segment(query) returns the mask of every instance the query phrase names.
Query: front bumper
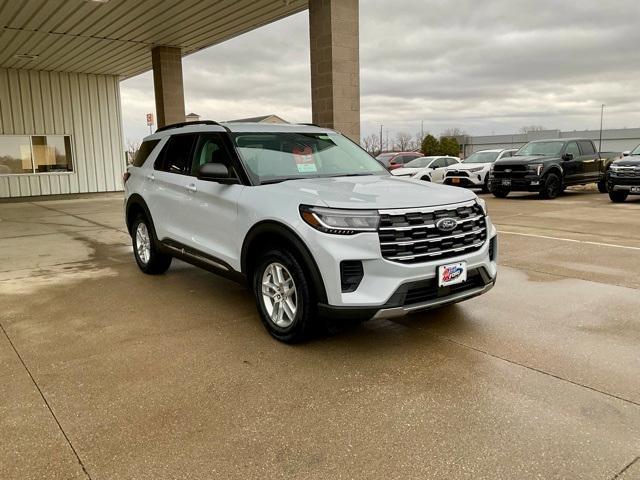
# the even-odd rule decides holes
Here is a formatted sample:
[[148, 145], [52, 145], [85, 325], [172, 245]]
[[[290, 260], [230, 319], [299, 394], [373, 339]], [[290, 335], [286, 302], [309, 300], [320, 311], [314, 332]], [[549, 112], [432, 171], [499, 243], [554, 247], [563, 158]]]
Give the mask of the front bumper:
[[469, 176], [448, 176], [444, 178], [443, 183], [447, 185], [463, 187], [470, 188], [480, 188], [484, 186], [484, 177], [482, 174], [470, 173]]
[[[540, 190], [541, 186], [541, 177], [536, 175], [528, 175], [521, 177], [512, 177], [502, 176], [498, 177], [491, 175], [488, 182], [490, 190], [499, 189], [507, 189], [510, 191], [519, 191], [536, 192]], [[503, 183], [503, 180], [509, 180], [510, 185], [506, 187]]]
[[640, 175], [617, 175], [610, 171], [607, 177], [607, 186], [609, 191], [624, 191], [631, 194], [640, 194], [640, 192], [633, 192], [630, 190], [635, 190], [640, 188]]
[[[399, 263], [383, 258], [377, 233], [364, 233], [348, 237], [329, 235], [314, 231], [307, 239], [313, 252], [325, 286], [327, 301], [319, 306], [320, 315], [339, 318], [377, 318], [403, 315], [412, 311], [422, 310], [460, 301], [487, 292], [493, 285], [497, 275], [497, 238], [495, 228], [486, 216], [487, 239], [478, 250], [457, 256], [417, 263]], [[438, 266], [466, 261], [469, 277], [473, 282], [443, 289], [437, 288]], [[341, 286], [340, 262], [354, 260], [362, 262], [364, 274], [357, 288], [351, 292], [343, 292]], [[411, 291], [411, 299], [406, 295]]]

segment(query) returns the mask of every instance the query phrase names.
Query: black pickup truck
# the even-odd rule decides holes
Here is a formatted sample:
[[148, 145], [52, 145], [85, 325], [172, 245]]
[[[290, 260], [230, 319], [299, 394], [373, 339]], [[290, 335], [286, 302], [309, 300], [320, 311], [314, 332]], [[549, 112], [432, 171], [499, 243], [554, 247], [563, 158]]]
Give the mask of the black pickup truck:
[[496, 161], [490, 171], [489, 184], [491, 192], [498, 198], [503, 198], [513, 191], [521, 191], [538, 192], [541, 198], [551, 199], [557, 197], [567, 186], [596, 183], [601, 193], [607, 193], [605, 174], [610, 163], [608, 159], [602, 158], [597, 151], [593, 142], [589, 139], [573, 138], [566, 139], [533, 141], [526, 144], [511, 157]]
[[628, 195], [640, 195], [640, 144], [627, 156], [613, 162], [607, 172], [607, 186], [610, 198], [614, 202], [624, 202]]

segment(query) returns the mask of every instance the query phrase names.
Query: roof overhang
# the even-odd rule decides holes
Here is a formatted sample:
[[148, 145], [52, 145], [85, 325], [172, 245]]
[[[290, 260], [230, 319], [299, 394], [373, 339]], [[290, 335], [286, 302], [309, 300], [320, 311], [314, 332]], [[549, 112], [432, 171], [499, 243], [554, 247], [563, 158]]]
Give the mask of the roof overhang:
[[0, 46], [0, 67], [118, 75], [124, 79], [151, 70], [151, 48], [160, 45], [179, 47], [183, 56], [225, 41], [229, 39], [308, 8], [308, 0], [66, 0], [0, 1]]

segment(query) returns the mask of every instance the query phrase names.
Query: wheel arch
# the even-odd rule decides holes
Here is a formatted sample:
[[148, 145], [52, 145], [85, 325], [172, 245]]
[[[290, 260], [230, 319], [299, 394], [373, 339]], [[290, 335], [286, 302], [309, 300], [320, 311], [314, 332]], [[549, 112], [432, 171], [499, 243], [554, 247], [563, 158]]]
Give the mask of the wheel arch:
[[241, 271], [248, 279], [260, 252], [272, 247], [284, 247], [291, 251], [301, 263], [306, 273], [311, 277], [318, 302], [323, 303], [327, 301], [325, 286], [318, 266], [310, 250], [300, 236], [289, 227], [276, 221], [267, 220], [260, 222], [252, 227], [245, 237], [241, 251]]
[[549, 165], [544, 172], [542, 176], [545, 176], [551, 173], [553, 173], [557, 174], [560, 178], [560, 180], [564, 182], [564, 172], [563, 168], [559, 165], [555, 163], [550, 165]]
[[151, 214], [147, 205], [143, 198], [138, 194], [132, 194], [127, 200], [125, 212], [125, 220], [128, 232], [131, 236], [133, 223], [138, 214], [143, 214], [147, 219], [155, 237], [155, 230]]

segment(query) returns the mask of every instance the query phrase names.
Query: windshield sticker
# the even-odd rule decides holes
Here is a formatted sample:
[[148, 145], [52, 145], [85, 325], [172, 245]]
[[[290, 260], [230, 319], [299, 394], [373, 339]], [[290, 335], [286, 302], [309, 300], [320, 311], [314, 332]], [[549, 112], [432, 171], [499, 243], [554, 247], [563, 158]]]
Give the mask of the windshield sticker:
[[318, 172], [316, 164], [313, 157], [313, 152], [311, 147], [307, 145], [298, 145], [293, 148], [292, 152], [296, 163], [297, 169], [299, 173], [313, 173]]

